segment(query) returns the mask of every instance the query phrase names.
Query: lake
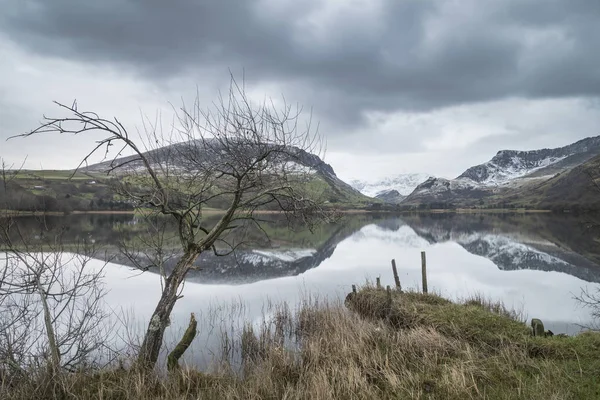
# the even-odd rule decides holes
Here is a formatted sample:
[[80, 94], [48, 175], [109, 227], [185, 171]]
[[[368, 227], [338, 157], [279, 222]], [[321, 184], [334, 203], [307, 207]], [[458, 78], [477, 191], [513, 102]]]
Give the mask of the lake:
[[[168, 345], [172, 344], [187, 325], [190, 313], [194, 312], [199, 322], [199, 334], [191, 354], [197, 364], [206, 364], [221, 348], [223, 331], [234, 337], [239, 334], [244, 323], [259, 324], [272, 311], [274, 303], [287, 302], [292, 308], [309, 298], [343, 299], [353, 284], [361, 285], [380, 276], [383, 285], [394, 285], [390, 261], [395, 258], [403, 288], [418, 288], [421, 281], [421, 251], [426, 251], [429, 290], [453, 299], [459, 299], [478, 294], [521, 311], [528, 319], [539, 318], [555, 333], [575, 333], [590, 322], [589, 310], [580, 306], [574, 298], [584, 288], [595, 290], [600, 289], [600, 222], [595, 217], [547, 214], [360, 214], [344, 216], [339, 223], [318, 227], [314, 233], [299, 229], [292, 230], [276, 215], [265, 217], [269, 240], [251, 231], [247, 236], [253, 240], [231, 255], [224, 258], [205, 253], [198, 261], [199, 270], [190, 272], [183, 293], [184, 297], [177, 303], [167, 335]], [[143, 331], [159, 296], [160, 288], [159, 276], [151, 271], [140, 274], [118, 250], [118, 242], [124, 238], [142, 248], [137, 238], [146, 232], [144, 220], [132, 215], [73, 215], [62, 217], [19, 217], [20, 229], [39, 239], [40, 226], [65, 228], [65, 242], [84, 239], [95, 244], [111, 261], [105, 269], [109, 291], [105, 302], [134, 328], [126, 334], [134, 336]], [[151, 263], [150, 258], [140, 253], [142, 263]]]

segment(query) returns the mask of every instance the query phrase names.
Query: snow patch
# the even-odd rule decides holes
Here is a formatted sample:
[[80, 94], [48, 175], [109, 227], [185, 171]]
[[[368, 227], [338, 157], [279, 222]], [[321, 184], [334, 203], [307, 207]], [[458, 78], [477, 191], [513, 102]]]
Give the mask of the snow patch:
[[401, 174], [378, 180], [369, 181], [357, 180], [352, 180], [350, 183], [351, 186], [365, 195], [373, 198], [379, 194], [388, 192], [392, 190], [397, 190], [401, 195], [406, 196], [413, 192], [417, 186], [427, 180], [430, 176], [429, 174], [419, 173], [413, 173], [409, 174]]
[[313, 256], [318, 251], [315, 249], [289, 249], [280, 251], [262, 250], [253, 250], [251, 253], [243, 255], [244, 260], [255, 265], [263, 264], [263, 263], [275, 261], [288, 262], [292, 262], [300, 260], [300, 259]]
[[547, 157], [538, 161], [532, 166], [526, 165], [526, 161], [522, 158], [515, 155], [511, 157], [509, 166], [500, 166], [495, 163], [496, 162], [490, 161], [482, 165], [483, 168], [477, 171], [479, 179], [481, 179], [485, 168], [487, 171], [488, 177], [481, 182], [487, 185], [499, 185], [524, 176], [543, 168], [556, 163], [566, 158], [568, 156], [558, 157]]

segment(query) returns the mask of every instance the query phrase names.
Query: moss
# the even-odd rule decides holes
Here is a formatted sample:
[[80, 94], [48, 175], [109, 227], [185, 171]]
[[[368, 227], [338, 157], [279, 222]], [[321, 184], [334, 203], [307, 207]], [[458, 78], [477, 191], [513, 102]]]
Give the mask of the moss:
[[[435, 398], [454, 398], [449, 385], [435, 384], [435, 377], [466, 374], [472, 379], [477, 393], [484, 398], [600, 398], [600, 383], [597, 379], [600, 374], [600, 334], [590, 332], [571, 337], [561, 337], [531, 336], [529, 327], [517, 318], [517, 314], [506, 310], [501, 304], [491, 304], [478, 298], [470, 299], [462, 304], [453, 303], [438, 296], [418, 293], [395, 293], [391, 313], [384, 312], [385, 291], [367, 287], [359, 291], [347, 302], [347, 306], [361, 316], [373, 320], [382, 320], [388, 325], [403, 332], [425, 329], [436, 332], [449, 340], [446, 352], [437, 354], [440, 360], [426, 376], [431, 376], [434, 383], [421, 384], [433, 393]], [[380, 351], [390, 351], [385, 341], [374, 346]], [[460, 350], [460, 345], [470, 349], [468, 356]], [[472, 371], [469, 365], [478, 366]]]
[[492, 312], [478, 304], [470, 304], [464, 305], [453, 303], [448, 300], [433, 294], [424, 294], [411, 292], [403, 293], [394, 292], [391, 312], [386, 310], [386, 295], [385, 291], [368, 288], [359, 292], [352, 300], [350, 307], [361, 315], [370, 318], [386, 318], [392, 326], [404, 329], [412, 329], [418, 327], [433, 328], [450, 337], [467, 340], [472, 343], [489, 346], [497, 346], [505, 342], [524, 339], [529, 333], [528, 328], [521, 322], [502, 314]]

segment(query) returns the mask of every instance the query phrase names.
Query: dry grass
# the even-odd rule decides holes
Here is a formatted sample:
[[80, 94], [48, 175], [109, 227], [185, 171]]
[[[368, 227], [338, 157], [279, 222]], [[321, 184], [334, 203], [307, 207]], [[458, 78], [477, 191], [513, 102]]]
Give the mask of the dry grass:
[[391, 303], [386, 291], [366, 287], [345, 302], [350, 310], [340, 304], [306, 304], [293, 314], [285, 305], [259, 329], [248, 326], [236, 341], [242, 351], [241, 370], [226, 361], [207, 374], [185, 368], [179, 375], [163, 376], [159, 374], [143, 375], [122, 369], [80, 372], [52, 380], [45, 379], [43, 374], [34, 374], [11, 381], [4, 380], [0, 389], [1, 399], [34, 399], [53, 398], [78, 399], [393, 399], [600, 399], [600, 334], [584, 334], [571, 338], [532, 338], [528, 327], [514, 315], [500, 306], [475, 298], [458, 305], [435, 295], [392, 293]]

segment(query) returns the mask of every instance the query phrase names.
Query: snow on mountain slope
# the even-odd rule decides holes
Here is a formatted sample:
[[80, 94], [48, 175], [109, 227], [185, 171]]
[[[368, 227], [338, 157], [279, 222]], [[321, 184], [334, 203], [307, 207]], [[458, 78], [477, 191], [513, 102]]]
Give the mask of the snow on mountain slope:
[[469, 168], [457, 178], [468, 178], [474, 181], [487, 185], [498, 185], [530, 174], [534, 172], [558, 163], [567, 158], [580, 154], [589, 154], [590, 158], [597, 154], [600, 154], [600, 136], [584, 139], [564, 147], [552, 149], [546, 149], [527, 151], [505, 150], [501, 150], [488, 162]]
[[451, 180], [431, 177], [426, 181], [417, 186], [413, 192], [403, 200], [403, 204], [414, 204], [438, 202], [450, 202], [454, 201], [458, 198], [465, 198], [474, 201], [485, 196], [489, 195], [490, 189], [486, 186], [467, 178], [459, 178]]
[[380, 194], [385, 194], [395, 189], [401, 196], [408, 196], [420, 184], [429, 178], [430, 174], [418, 173], [412, 173], [410, 174], [400, 174], [379, 180], [368, 181], [356, 180], [351, 180], [350, 185], [365, 195], [372, 197], [375, 197]]
[[458, 178], [453, 180], [449, 180], [442, 178], [435, 178], [431, 177], [416, 188], [412, 194], [416, 195], [424, 192], [433, 193], [442, 193], [455, 190], [471, 190], [479, 188], [481, 185], [471, 179], [465, 178]]
[[469, 169], [461, 177], [465, 178], [467, 177], [475, 181], [488, 185], [498, 185], [519, 178], [523, 177], [535, 171], [558, 162], [566, 158], [567, 156], [558, 157], [550, 156], [539, 159], [529, 160], [527, 156], [520, 155], [515, 152], [505, 150], [499, 152], [491, 161]]
[[455, 179], [431, 178], [417, 186], [414, 191], [403, 200], [402, 204], [424, 204], [436, 202], [442, 202], [458, 206], [480, 206], [493, 201], [492, 205], [496, 206], [513, 202], [521, 198], [537, 185], [551, 179], [559, 174], [572, 169], [600, 155], [600, 136], [584, 139], [564, 147], [529, 151], [501, 150], [488, 162], [471, 167]]

